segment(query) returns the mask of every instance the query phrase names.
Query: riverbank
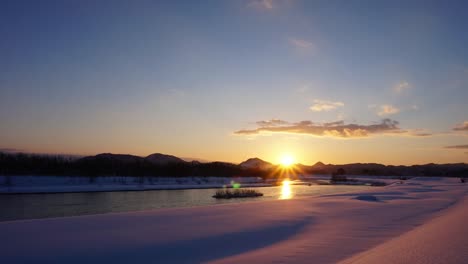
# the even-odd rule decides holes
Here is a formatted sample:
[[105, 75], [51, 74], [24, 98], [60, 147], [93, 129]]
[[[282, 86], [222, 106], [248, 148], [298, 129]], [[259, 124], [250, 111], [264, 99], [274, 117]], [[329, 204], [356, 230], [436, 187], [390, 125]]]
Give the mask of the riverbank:
[[[153, 177], [113, 176], [86, 177], [80, 176], [0, 176], [0, 194], [39, 194], [97, 192], [128, 191], [167, 190], [202, 189], [242, 187], [255, 188], [276, 186], [282, 182], [277, 179], [272, 179], [264, 180], [259, 177]], [[392, 184], [398, 181], [398, 177], [368, 176], [348, 176], [353, 180], [346, 182], [338, 183], [338, 185], [375, 185], [379, 186], [387, 184]], [[317, 175], [309, 176], [305, 175], [296, 181], [291, 181], [291, 184], [298, 185], [329, 185], [330, 175]]]
[[[431, 240], [439, 240], [442, 263], [450, 257], [442, 252], [460, 252], [465, 249], [467, 243], [457, 244], [450, 243], [449, 239], [463, 241], [459, 236], [466, 236], [467, 225], [447, 225], [445, 221], [431, 224], [432, 220], [447, 216], [455, 222], [465, 221], [466, 213], [461, 213], [468, 205], [467, 199], [468, 185], [461, 184], [457, 178], [414, 178], [402, 184], [394, 184], [365, 191], [316, 197], [307, 197], [289, 200], [230, 204], [189, 208], [162, 209], [154, 211], [148, 211], [47, 219], [0, 222], [0, 246], [3, 252], [2, 261], [9, 263], [41, 262], [56, 263], [100, 263], [104, 262], [123, 263], [150, 262], [154, 260], [163, 263], [198, 263], [202, 262], [225, 263], [311, 263], [336, 263], [340, 261], [353, 260], [359, 254], [369, 255], [372, 249], [430, 224], [435, 225], [427, 230], [446, 230], [453, 237], [440, 236], [429, 237], [406, 246], [407, 251], [412, 252], [412, 248]], [[423, 246], [418, 254], [431, 254]]]
[[120, 176], [107, 176], [93, 177], [71, 176], [0, 176], [0, 194], [23, 194], [59, 193], [96, 192], [127, 191], [164, 190], [203, 189], [231, 187], [235, 184], [242, 187], [267, 187], [274, 185], [270, 183], [265, 183], [260, 177], [236, 177], [232, 178], [226, 177], [146, 177]]

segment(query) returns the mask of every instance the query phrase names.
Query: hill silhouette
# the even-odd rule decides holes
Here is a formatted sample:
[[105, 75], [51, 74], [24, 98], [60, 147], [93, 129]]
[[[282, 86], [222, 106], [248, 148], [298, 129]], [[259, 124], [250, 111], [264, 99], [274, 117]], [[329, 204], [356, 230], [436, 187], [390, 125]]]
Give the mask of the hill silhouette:
[[[158, 153], [152, 154], [146, 157], [141, 157], [128, 154], [119, 154], [105, 153], [79, 158], [74, 158], [70, 156], [26, 154], [22, 153], [0, 153], [0, 175], [51, 175], [82, 176], [137, 176], [160, 177], [164, 176], [175, 177], [205, 176], [232, 177], [252, 176], [265, 177], [276, 177], [274, 171], [278, 166], [258, 158], [252, 158], [238, 164], [223, 162], [187, 162], [175, 156]], [[298, 175], [311, 175], [315, 174], [328, 175], [342, 168], [347, 175], [406, 176], [429, 176], [468, 177], [468, 164], [464, 163], [444, 164], [433, 164], [402, 166], [386, 165], [374, 163], [358, 163], [337, 165], [318, 162], [311, 166], [300, 164], [295, 164], [295, 170]]]
[[266, 170], [271, 169], [274, 165], [259, 158], [255, 157], [256, 158], [251, 158], [245, 161], [240, 163], [239, 166], [245, 169], [253, 169]]

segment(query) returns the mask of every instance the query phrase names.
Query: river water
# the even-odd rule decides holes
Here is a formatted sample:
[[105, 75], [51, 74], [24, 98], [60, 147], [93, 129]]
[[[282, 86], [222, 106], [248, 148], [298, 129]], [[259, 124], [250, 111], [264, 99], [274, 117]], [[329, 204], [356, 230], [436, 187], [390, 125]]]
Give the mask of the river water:
[[162, 208], [189, 207], [231, 203], [286, 199], [293, 199], [298, 197], [323, 195], [353, 191], [376, 187], [361, 186], [331, 185], [300, 185], [284, 184], [281, 186], [253, 188], [263, 193], [263, 197], [230, 199], [217, 199], [211, 198], [217, 189], [159, 190], [102, 192], [31, 194], [0, 194], [0, 221], [72, 216], [83, 215], [146, 210]]

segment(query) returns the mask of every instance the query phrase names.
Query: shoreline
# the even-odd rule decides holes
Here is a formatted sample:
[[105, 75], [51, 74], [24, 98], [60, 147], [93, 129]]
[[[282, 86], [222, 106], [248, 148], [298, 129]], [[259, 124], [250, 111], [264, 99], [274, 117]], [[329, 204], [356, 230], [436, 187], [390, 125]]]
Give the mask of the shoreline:
[[[20, 182], [10, 186], [0, 185], [0, 195], [21, 194], [48, 194], [71, 193], [102, 192], [137, 191], [166, 190], [214, 189], [227, 188], [234, 188], [232, 182], [239, 184], [241, 188], [258, 188], [279, 186], [276, 179], [261, 181], [256, 177], [239, 177], [235, 178], [215, 177], [199, 178], [201, 177], [188, 177], [184, 178], [164, 177], [151, 181], [146, 181], [143, 183], [136, 182], [134, 177], [125, 176], [111, 177], [112, 176], [98, 177], [97, 183], [88, 183], [88, 177], [43, 176], [15, 176], [14, 180]], [[352, 180], [363, 181], [359, 183], [348, 182], [337, 184], [326, 184], [320, 183], [327, 180], [331, 177], [327, 175], [312, 176], [314, 177], [309, 176], [298, 180], [301, 182], [290, 184], [299, 185], [367, 185], [373, 182], [378, 183], [392, 184], [398, 181], [395, 177], [389, 177], [377, 176], [373, 177], [365, 176], [352, 176]], [[0, 176], [4, 178], [7, 176]]]
[[[141, 178], [142, 179], [129, 176], [106, 176], [93, 178], [91, 182], [89, 177], [69, 176], [43, 176], [26, 175], [22, 176], [0, 176], [0, 182], [5, 183], [0, 186], [0, 195], [5, 194], [32, 194], [73, 193], [98, 192], [133, 191], [162, 190], [204, 189], [231, 187], [233, 182], [248, 187], [259, 187], [269, 186], [271, 185], [260, 181], [258, 177], [237, 177], [233, 178], [219, 177], [207, 177], [203, 178], [197, 177], [183, 177], [179, 178], [175, 177]], [[10, 184], [6, 185], [7, 179]]]
[[[235, 188], [231, 186], [213, 185], [206, 185], [202, 186], [192, 185], [188, 186], [184, 185], [176, 186], [171, 185], [169, 186], [160, 185], [148, 186], [133, 185], [113, 186], [102, 186], [64, 186], [56, 187], [57, 189], [63, 189], [55, 191], [46, 190], [42, 191], [38, 191], [39, 187], [33, 187], [30, 189], [35, 189], [37, 190], [9, 191], [3, 190], [9, 187], [0, 187], [0, 195], [7, 195], [30, 194], [52, 194], [75, 193], [83, 193], [106, 192], [118, 192], [147, 191], [182, 190], [207, 189]], [[256, 188], [271, 187], [275, 187], [275, 185], [269, 184], [242, 184], [242, 188]], [[50, 189], [55, 187], [45, 186], [44, 188]], [[78, 190], [82, 187], [86, 187], [86, 190]], [[19, 189], [14, 187], [13, 187], [15, 189]]]

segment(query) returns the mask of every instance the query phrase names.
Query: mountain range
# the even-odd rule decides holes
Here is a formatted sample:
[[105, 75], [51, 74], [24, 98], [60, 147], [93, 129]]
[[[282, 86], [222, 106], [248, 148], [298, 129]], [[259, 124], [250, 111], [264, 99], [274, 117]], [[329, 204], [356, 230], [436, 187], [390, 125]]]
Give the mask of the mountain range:
[[[77, 159], [72, 159], [66, 156], [60, 156], [13, 153], [0, 153], [0, 175], [18, 174], [61, 175], [119, 175], [170, 176], [259, 176], [263, 177], [274, 175], [275, 169], [281, 169], [280, 165], [276, 165], [259, 158], [250, 158], [238, 164], [223, 162], [201, 162], [194, 160], [190, 161], [174, 156], [160, 153], [156, 153], [143, 157], [127, 154], [120, 154], [104, 153], [93, 156], [88, 156]], [[337, 165], [318, 162], [313, 165], [296, 164], [291, 167], [297, 174], [306, 174], [329, 175], [342, 168], [347, 175], [381, 175], [404, 176], [468, 176], [468, 164], [464, 163], [415, 165], [407, 166], [402, 165], [398, 166], [373, 163], [357, 163]]]
[[[464, 163], [442, 164], [435, 164], [413, 165], [409, 166], [401, 165], [386, 165], [375, 163], [357, 163], [337, 165], [333, 164], [326, 164], [318, 162], [313, 165], [306, 165], [298, 163], [293, 166], [298, 173], [309, 174], [330, 174], [341, 168], [345, 170], [346, 174], [353, 175], [382, 175], [433, 176], [448, 176], [453, 175], [458, 176], [462, 174], [468, 176], [468, 164]], [[201, 163], [195, 160], [188, 162], [175, 156], [158, 153], [152, 154], [146, 157], [142, 157], [130, 155], [103, 153], [95, 156], [86, 157], [83, 159], [88, 159], [92, 158], [97, 159], [104, 158], [117, 160], [123, 162], [147, 161], [153, 164], [157, 165]], [[217, 163], [227, 166], [239, 166], [241, 169], [255, 171], [268, 171], [276, 168], [282, 165], [276, 165], [256, 157], [250, 158], [238, 164], [222, 162]]]

